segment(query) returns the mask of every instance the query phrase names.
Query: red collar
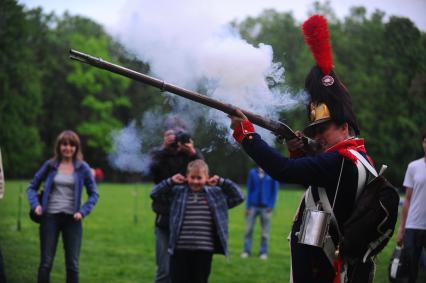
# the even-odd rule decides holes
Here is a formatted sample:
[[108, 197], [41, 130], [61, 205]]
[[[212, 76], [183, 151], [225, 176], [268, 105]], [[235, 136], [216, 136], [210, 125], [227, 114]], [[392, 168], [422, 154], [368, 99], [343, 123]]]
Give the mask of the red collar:
[[366, 150], [364, 144], [364, 139], [352, 138], [354, 139], [349, 139], [338, 143], [327, 149], [325, 152], [338, 152], [339, 154], [355, 163], [358, 159], [348, 150], [352, 149], [357, 151], [360, 152], [366, 153]]

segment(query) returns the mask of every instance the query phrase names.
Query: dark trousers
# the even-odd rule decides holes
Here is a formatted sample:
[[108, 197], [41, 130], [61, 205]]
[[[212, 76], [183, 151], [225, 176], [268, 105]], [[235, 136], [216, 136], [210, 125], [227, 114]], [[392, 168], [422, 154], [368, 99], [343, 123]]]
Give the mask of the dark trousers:
[[1, 248], [0, 250], [0, 283], [6, 283], [6, 277], [4, 271], [3, 256], [2, 258]]
[[173, 254], [170, 259], [170, 274], [172, 283], [207, 283], [211, 268], [213, 253], [205, 251], [179, 250], [175, 250]]
[[169, 269], [169, 265], [170, 255], [168, 254], [169, 234], [169, 230], [157, 226], [155, 229], [156, 239], [156, 260], [157, 268], [155, 282], [158, 283], [170, 283]]
[[409, 282], [412, 283], [416, 282], [421, 254], [422, 250], [426, 248], [426, 230], [412, 229], [405, 229], [404, 240], [404, 251], [407, 257], [409, 269]]
[[[293, 283], [303, 283], [307, 282], [312, 283], [331, 283], [336, 275], [334, 269], [321, 248], [301, 244], [297, 243], [297, 239], [293, 236], [291, 244], [292, 266]], [[349, 283], [369, 283], [373, 282], [374, 274], [374, 264], [370, 258], [365, 264], [360, 261], [348, 264], [348, 270], [347, 277]]]
[[319, 248], [313, 247], [306, 245], [296, 243], [292, 241], [291, 245], [292, 267], [293, 283], [328, 283], [332, 282], [335, 275], [334, 269], [333, 268], [321, 249]]
[[78, 283], [79, 265], [79, 258], [82, 236], [82, 225], [81, 221], [75, 221], [71, 215], [60, 213], [58, 214], [47, 214], [43, 215], [40, 225], [40, 242], [41, 258], [38, 273], [38, 283], [49, 283], [50, 279], [50, 272], [52, 268], [58, 240], [60, 232], [62, 234], [63, 244], [65, 253], [66, 271], [66, 283]]

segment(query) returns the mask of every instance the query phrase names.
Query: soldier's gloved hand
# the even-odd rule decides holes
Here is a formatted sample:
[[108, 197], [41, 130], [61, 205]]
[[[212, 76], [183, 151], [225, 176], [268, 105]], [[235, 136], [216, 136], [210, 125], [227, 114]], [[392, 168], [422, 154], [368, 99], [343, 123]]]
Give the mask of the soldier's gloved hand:
[[288, 140], [285, 141], [288, 149], [289, 151], [289, 155], [291, 158], [298, 157], [306, 155], [305, 154], [304, 150], [305, 142], [306, 137], [304, 136], [302, 132], [298, 131], [296, 131], [295, 134], [296, 134], [296, 138], [295, 138]]
[[253, 125], [243, 113], [241, 110], [237, 109], [235, 113], [239, 116], [227, 116], [231, 118], [231, 123], [230, 127], [234, 130], [233, 135], [234, 139], [239, 143], [241, 143], [245, 136], [250, 134], [255, 133], [254, 127]]
[[237, 116], [229, 115], [227, 116], [231, 119], [231, 123], [230, 128], [234, 130], [235, 130], [236, 127], [240, 125], [242, 121], [248, 120], [248, 119], [239, 108], [238, 110], [237, 108], [236, 112]]

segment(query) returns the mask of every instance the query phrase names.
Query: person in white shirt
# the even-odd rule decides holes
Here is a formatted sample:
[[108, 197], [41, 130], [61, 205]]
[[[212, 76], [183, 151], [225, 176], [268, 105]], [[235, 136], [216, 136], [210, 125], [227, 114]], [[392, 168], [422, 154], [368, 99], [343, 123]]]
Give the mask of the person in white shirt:
[[406, 189], [406, 192], [399, 229], [397, 237], [397, 244], [404, 247], [404, 251], [407, 255], [409, 270], [409, 282], [416, 282], [418, 272], [419, 262], [422, 250], [426, 248], [426, 207], [424, 204], [426, 201], [426, 130], [422, 135], [422, 144], [424, 152], [424, 156], [422, 158], [412, 161], [408, 166], [405, 176], [403, 185]]

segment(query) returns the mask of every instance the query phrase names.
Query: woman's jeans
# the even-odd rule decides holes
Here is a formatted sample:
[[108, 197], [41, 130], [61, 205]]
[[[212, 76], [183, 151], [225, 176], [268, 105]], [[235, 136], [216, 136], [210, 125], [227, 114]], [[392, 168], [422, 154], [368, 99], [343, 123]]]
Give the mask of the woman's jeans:
[[74, 220], [73, 215], [59, 213], [57, 214], [44, 214], [41, 221], [39, 230], [40, 234], [40, 240], [41, 260], [38, 272], [38, 283], [49, 283], [50, 279], [50, 272], [52, 268], [58, 240], [60, 232], [62, 234], [63, 244], [65, 253], [66, 271], [66, 283], [78, 283], [79, 265], [79, 258], [82, 236], [82, 222]]

